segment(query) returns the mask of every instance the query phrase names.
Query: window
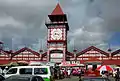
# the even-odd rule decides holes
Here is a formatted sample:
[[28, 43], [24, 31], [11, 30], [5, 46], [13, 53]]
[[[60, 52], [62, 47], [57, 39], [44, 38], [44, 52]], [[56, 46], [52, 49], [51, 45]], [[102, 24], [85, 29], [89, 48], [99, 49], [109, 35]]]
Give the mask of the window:
[[32, 74], [32, 68], [21, 68], [19, 73], [22, 74]]
[[50, 53], [63, 53], [63, 50], [51, 50]]
[[48, 72], [47, 68], [34, 68], [34, 74], [47, 74]]
[[9, 70], [6, 74], [16, 74], [17, 72], [17, 68], [13, 68]]

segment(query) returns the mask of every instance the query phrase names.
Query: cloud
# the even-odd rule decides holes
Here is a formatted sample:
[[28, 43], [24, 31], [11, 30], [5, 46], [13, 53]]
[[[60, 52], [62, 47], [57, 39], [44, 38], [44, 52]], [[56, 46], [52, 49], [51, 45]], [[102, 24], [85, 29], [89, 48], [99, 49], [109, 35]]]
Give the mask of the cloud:
[[[32, 1], [26, 0], [3, 0], [5, 1], [0, 1], [0, 32], [0, 39], [4, 41], [5, 45], [6, 46], [7, 46], [11, 49], [17, 48], [25, 46], [29, 46], [32, 47], [32, 44], [37, 44], [39, 40], [44, 38], [47, 32], [46, 28], [43, 22], [45, 22], [45, 20], [47, 17], [48, 13], [52, 13], [51, 12], [56, 3], [56, 1], [54, 0], [50, 0], [52, 1], [48, 3], [49, 0], [30, 0]], [[9, 42], [7, 41], [4, 40], [9, 40]], [[14, 47], [14, 48], [12, 47], [13, 45]]]
[[[97, 46], [102, 49], [106, 50], [108, 47], [108, 42], [112, 36], [113, 33], [117, 31], [119, 31], [120, 26], [118, 22], [119, 22], [119, 14], [118, 16], [119, 11], [117, 11], [119, 5], [118, 4], [120, 4], [120, 2], [116, 0], [113, 2], [112, 0], [108, 1], [100, 0], [79, 0], [73, 0], [73, 3], [71, 2], [73, 4], [77, 4], [75, 7], [71, 6], [67, 9], [69, 13], [68, 16], [70, 16], [69, 21], [69, 22], [73, 22], [69, 24], [71, 25], [70, 26], [72, 31], [69, 32], [69, 43], [71, 47], [74, 47], [74, 44], [76, 48], [76, 49], [80, 50], [84, 48], [86, 48], [91, 45]], [[110, 10], [113, 9], [114, 9], [114, 12]], [[70, 43], [73, 42], [75, 42], [75, 44], [74, 43]], [[79, 3], [79, 7], [78, 5]], [[116, 4], [117, 3], [117, 6]]]
[[13, 25], [14, 27], [21, 26], [22, 26], [22, 23], [20, 23], [16, 21], [11, 17], [6, 17], [8, 18], [3, 17], [5, 18], [0, 18], [0, 23], [1, 21], [0, 26], [1, 27], [2, 27], [6, 25]]
[[[119, 32], [120, 28], [120, 22], [119, 24], [120, 18], [120, 10], [118, 9], [120, 6], [120, 1], [118, 0], [70, 0], [60, 0], [60, 4], [63, 9], [63, 11], [67, 14], [70, 30], [68, 33], [68, 50], [72, 52], [73, 47], [77, 48], [80, 51], [85, 48], [86, 48], [91, 45], [97, 46], [102, 49], [104, 49], [108, 48], [108, 42], [113, 35], [112, 34], [117, 31]], [[47, 28], [45, 25], [45, 21], [49, 13], [50, 15], [52, 11], [55, 7], [57, 2], [56, 0], [1, 0], [0, 3], [0, 38], [5, 44], [5, 48], [9, 49], [18, 48], [18, 49], [22, 47], [27, 46], [35, 50], [39, 50], [41, 45], [41, 40], [43, 40], [43, 49], [46, 49], [47, 35]]]

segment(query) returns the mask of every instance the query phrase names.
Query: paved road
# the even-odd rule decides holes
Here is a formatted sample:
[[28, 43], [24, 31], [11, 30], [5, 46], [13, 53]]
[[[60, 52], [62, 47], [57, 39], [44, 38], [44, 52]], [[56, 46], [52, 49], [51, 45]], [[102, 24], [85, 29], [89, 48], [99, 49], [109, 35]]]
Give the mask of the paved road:
[[[79, 78], [77, 76], [73, 76], [70, 78], [66, 78], [58, 80], [54, 80], [57, 81], [79, 81]], [[114, 78], [110, 78], [111, 81], [115, 81]]]
[[66, 78], [58, 80], [54, 80], [57, 81], [79, 81], [79, 78], [77, 76], [73, 76], [70, 78]]

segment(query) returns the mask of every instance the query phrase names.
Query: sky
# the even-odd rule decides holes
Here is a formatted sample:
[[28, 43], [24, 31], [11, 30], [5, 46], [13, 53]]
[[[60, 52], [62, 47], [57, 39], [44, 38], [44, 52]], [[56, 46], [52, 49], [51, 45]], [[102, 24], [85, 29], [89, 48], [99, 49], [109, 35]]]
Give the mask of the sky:
[[[68, 22], [70, 30], [68, 32], [68, 51], [74, 51], [72, 50], [77, 48], [78, 52], [90, 46], [95, 46], [101, 49], [106, 51], [110, 46], [113, 51], [120, 48], [120, 0], [59, 0], [60, 4], [65, 14], [67, 14]], [[48, 16], [53, 10], [57, 4], [58, 0], [4, 0], [0, 0], [0, 39], [4, 44], [4, 49], [7, 50], [18, 50], [24, 47], [28, 47], [36, 51], [38, 51], [42, 48], [45, 52], [47, 50], [46, 43], [47, 43], [46, 38], [47, 40], [47, 28], [45, 25], [45, 20], [46, 22]]]

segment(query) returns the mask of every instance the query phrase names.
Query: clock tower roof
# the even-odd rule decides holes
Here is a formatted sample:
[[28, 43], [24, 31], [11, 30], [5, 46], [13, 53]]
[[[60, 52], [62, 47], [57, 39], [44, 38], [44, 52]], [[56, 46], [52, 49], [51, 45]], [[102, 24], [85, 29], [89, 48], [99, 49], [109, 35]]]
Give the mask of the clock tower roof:
[[64, 14], [61, 7], [60, 6], [59, 2], [56, 7], [51, 14], [52, 15], [63, 15]]
[[[51, 27], [51, 25], [58, 26], [62, 25], [66, 27], [67, 31], [69, 30], [68, 21], [67, 23], [67, 18], [66, 14], [63, 13], [62, 8], [61, 8], [59, 3], [58, 2], [55, 8], [49, 16], [48, 14], [49, 19], [48, 20], [45, 24], [47, 27]], [[58, 22], [59, 22], [59, 23], [58, 24]]]

